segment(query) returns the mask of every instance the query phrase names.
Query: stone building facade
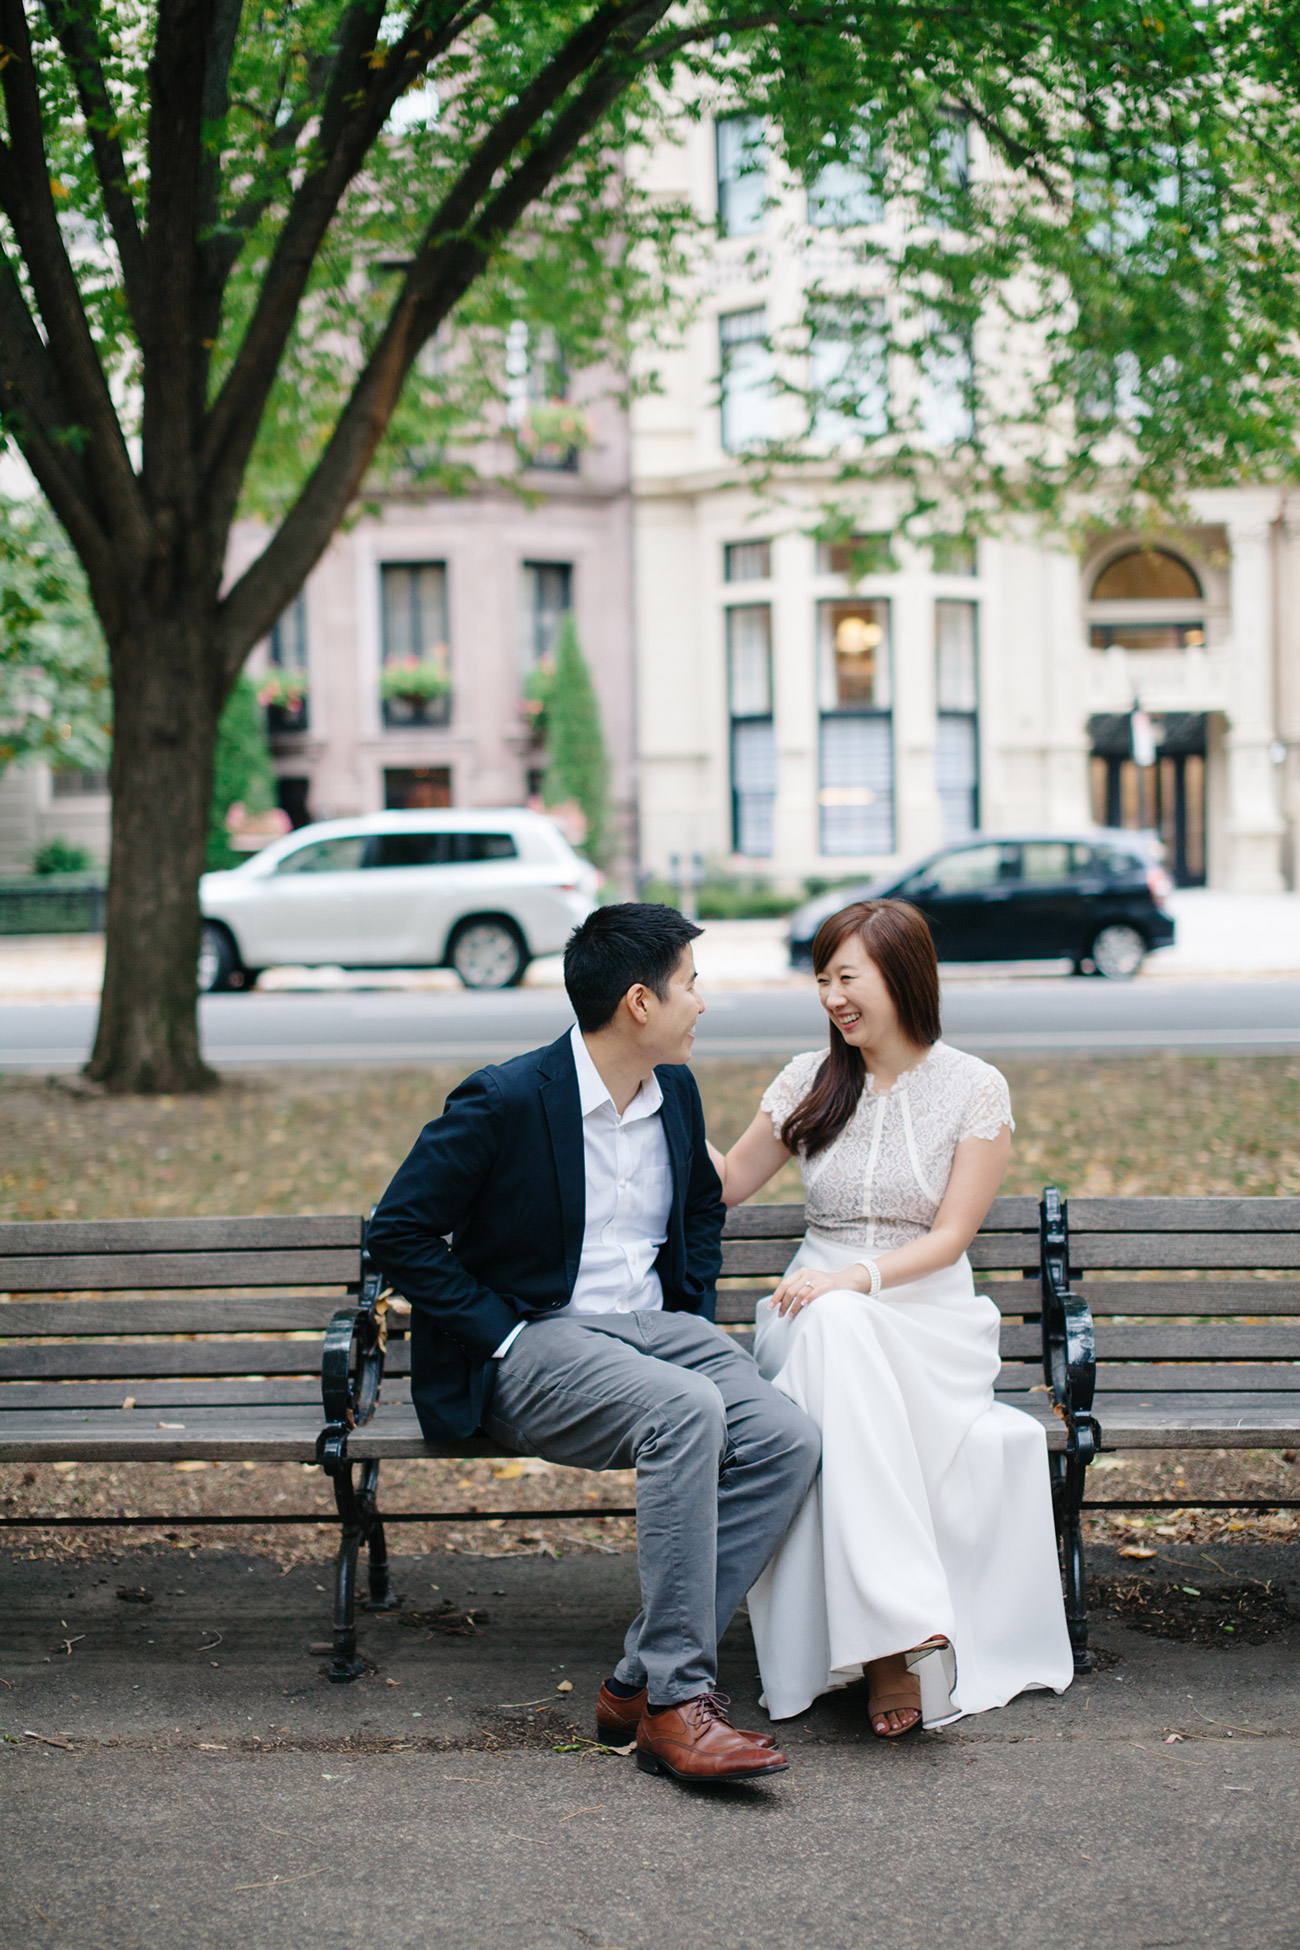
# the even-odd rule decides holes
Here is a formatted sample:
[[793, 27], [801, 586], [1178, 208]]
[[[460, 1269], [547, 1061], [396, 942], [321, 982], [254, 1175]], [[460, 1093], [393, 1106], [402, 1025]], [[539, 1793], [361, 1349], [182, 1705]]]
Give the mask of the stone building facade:
[[[969, 831], [1111, 823], [1157, 829], [1178, 880], [1260, 892], [1296, 884], [1300, 818], [1300, 623], [1292, 596], [1300, 571], [1295, 498], [1273, 490], [1192, 493], [1189, 525], [1167, 534], [1102, 533], [1082, 557], [1028, 532], [910, 547], [897, 535], [903, 496], [887, 482], [857, 489], [854, 541], [830, 546], [814, 539], [836, 470], [815, 460], [751, 490], [737, 458], [753, 443], [791, 432], [792, 399], [775, 386], [769, 339], [800, 315], [803, 285], [836, 270], [836, 227], [877, 216], [841, 170], [833, 198], [752, 170], [760, 132], [705, 120], [654, 165], [663, 186], [718, 214], [720, 236], [682, 345], [659, 356], [662, 389], [632, 407], [643, 863], [661, 873], [684, 854], [793, 882], [885, 872]], [[960, 405], [941, 373], [924, 411], [938, 439]], [[1134, 742], [1135, 707], [1150, 721]]]

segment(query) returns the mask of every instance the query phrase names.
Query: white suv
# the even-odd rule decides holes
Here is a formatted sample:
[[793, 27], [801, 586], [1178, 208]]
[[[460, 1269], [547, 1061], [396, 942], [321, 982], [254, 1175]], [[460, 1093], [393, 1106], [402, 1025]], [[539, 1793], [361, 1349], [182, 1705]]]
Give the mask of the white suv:
[[264, 967], [281, 964], [362, 967], [451, 966], [470, 988], [503, 988], [519, 983], [532, 957], [562, 950], [571, 930], [592, 911], [599, 878], [546, 817], [524, 809], [388, 812], [309, 825], [270, 845], [234, 870], [205, 874], [199, 886], [204, 935], [197, 980], [202, 991], [251, 989]]

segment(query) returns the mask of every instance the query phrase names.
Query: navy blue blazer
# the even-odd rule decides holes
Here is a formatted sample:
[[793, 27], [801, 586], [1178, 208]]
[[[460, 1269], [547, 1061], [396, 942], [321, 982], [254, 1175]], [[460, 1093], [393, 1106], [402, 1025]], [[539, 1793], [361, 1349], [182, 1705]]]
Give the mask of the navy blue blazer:
[[[367, 1247], [389, 1283], [411, 1303], [412, 1397], [426, 1440], [443, 1443], [473, 1436], [488, 1410], [495, 1376], [494, 1350], [521, 1319], [535, 1319], [568, 1303], [577, 1277], [585, 1225], [585, 1166], [579, 1088], [568, 1034], [546, 1048], [476, 1072], [451, 1092], [441, 1117], [426, 1125], [377, 1207], [367, 1233]], [[666, 1308], [714, 1316], [724, 1213], [718, 1177], [706, 1150], [702, 1108], [695, 1079], [687, 1066], [662, 1066], [656, 1072], [663, 1094], [661, 1119], [671, 1161], [673, 1194], [666, 1240], [655, 1260]]]

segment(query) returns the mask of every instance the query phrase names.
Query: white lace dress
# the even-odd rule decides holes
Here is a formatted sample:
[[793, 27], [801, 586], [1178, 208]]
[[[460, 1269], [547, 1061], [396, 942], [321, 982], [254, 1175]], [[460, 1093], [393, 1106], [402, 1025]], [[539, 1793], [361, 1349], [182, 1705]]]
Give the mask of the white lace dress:
[[[999, 1362], [999, 1311], [977, 1293], [965, 1255], [956, 1265], [870, 1299], [854, 1289], [828, 1291], [791, 1319], [760, 1303], [754, 1353], [765, 1376], [809, 1413], [823, 1431], [822, 1473], [774, 1559], [749, 1595], [749, 1609], [769, 1714], [779, 1720], [804, 1711], [817, 1696], [861, 1678], [865, 1664], [942, 1634], [951, 1649], [917, 1662], [926, 1726], [999, 1706], [1029, 1687], [1065, 1690], [1074, 1675], [1059, 1576], [1044, 1433], [1031, 1417], [993, 1401]], [[940, 1042], [887, 1093], [875, 1094], [869, 1077], [853, 1120], [827, 1149], [801, 1161], [809, 1230], [793, 1263], [830, 1271], [909, 1243], [930, 1229], [946, 1189], [957, 1144], [969, 1135], [990, 1139], [1012, 1119], [1006, 1082], [992, 1066]], [[761, 1099], [777, 1129], [810, 1091], [825, 1051], [796, 1056]]]

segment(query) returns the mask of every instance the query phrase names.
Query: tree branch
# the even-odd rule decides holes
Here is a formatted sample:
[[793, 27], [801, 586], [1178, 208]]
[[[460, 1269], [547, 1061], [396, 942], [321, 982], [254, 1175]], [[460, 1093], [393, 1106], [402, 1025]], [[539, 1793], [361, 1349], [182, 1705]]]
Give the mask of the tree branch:
[[[301, 183], [276, 243], [244, 340], [207, 418], [201, 449], [201, 467], [206, 481], [217, 486], [217, 500], [233, 507], [264, 407], [282, 360], [317, 253], [345, 193], [397, 99], [423, 69], [475, 19], [490, 10], [491, 0], [474, 0], [468, 7], [442, 7], [438, 26], [428, 24], [427, 15], [409, 29], [376, 73], [369, 65], [379, 19], [362, 4], [350, 7], [343, 23], [346, 32], [327, 90], [321, 117], [322, 163]], [[364, 82], [361, 103], [347, 116], [360, 82]]]
[[[326, 545], [363, 480], [420, 347], [478, 276], [500, 237], [547, 187], [627, 83], [638, 43], [668, 9], [672, 0], [641, 0], [639, 5], [604, 9], [606, 46], [613, 49], [589, 72], [585, 85], [485, 208], [471, 235], [465, 233], [459, 204], [472, 193], [464, 184], [471, 170], [490, 181], [498, 165], [488, 166], [483, 147], [434, 217], [392, 309], [384, 333], [356, 383], [323, 455], [276, 535], [228, 594], [219, 608], [228, 675], [238, 671], [252, 643], [269, 628]], [[544, 107], [533, 91], [533, 124]], [[571, 84], [557, 79], [556, 97]]]
[[45, 328], [50, 364], [60, 374], [59, 392], [67, 411], [66, 434], [80, 428], [86, 472], [100, 517], [126, 545], [147, 546], [148, 525], [135, 476], [58, 223], [29, 34], [22, 0], [0, 0], [0, 38], [9, 56], [0, 74], [10, 139], [9, 146], [0, 145], [0, 206], [10, 221]]
[[17, 276], [6, 255], [0, 250], [0, 413], [95, 582], [106, 590], [115, 559], [109, 537], [96, 515], [83, 461], [67, 435], [71, 420], [55, 369], [26, 302]]
[[[197, 245], [198, 263], [198, 308], [195, 327], [199, 345], [201, 397], [196, 403], [197, 415], [205, 409], [210, 353], [218, 335], [225, 285], [229, 274], [227, 240], [220, 236], [221, 155], [209, 132], [200, 154]], [[224, 127], [230, 108], [229, 77], [242, 9], [242, 0], [216, 0], [206, 54], [201, 113], [205, 131]]]
[[144, 326], [147, 290], [144, 251], [137, 210], [130, 191], [125, 159], [116, 129], [118, 119], [108, 89], [101, 61], [97, 17], [77, 11], [67, 0], [44, 0], [45, 10], [61, 46], [76, 87], [89, 138], [104, 206], [118, 255], [124, 294], [138, 335]]
[[144, 473], [149, 477], [155, 508], [170, 507], [174, 519], [192, 491], [194, 451], [202, 405], [203, 356], [198, 329], [199, 293], [198, 238], [202, 198], [204, 97], [208, 57], [222, 0], [159, 0], [155, 44], [149, 70], [150, 101], [148, 139], [150, 184], [146, 241], [150, 319], [143, 341], [144, 393], [143, 428]]

